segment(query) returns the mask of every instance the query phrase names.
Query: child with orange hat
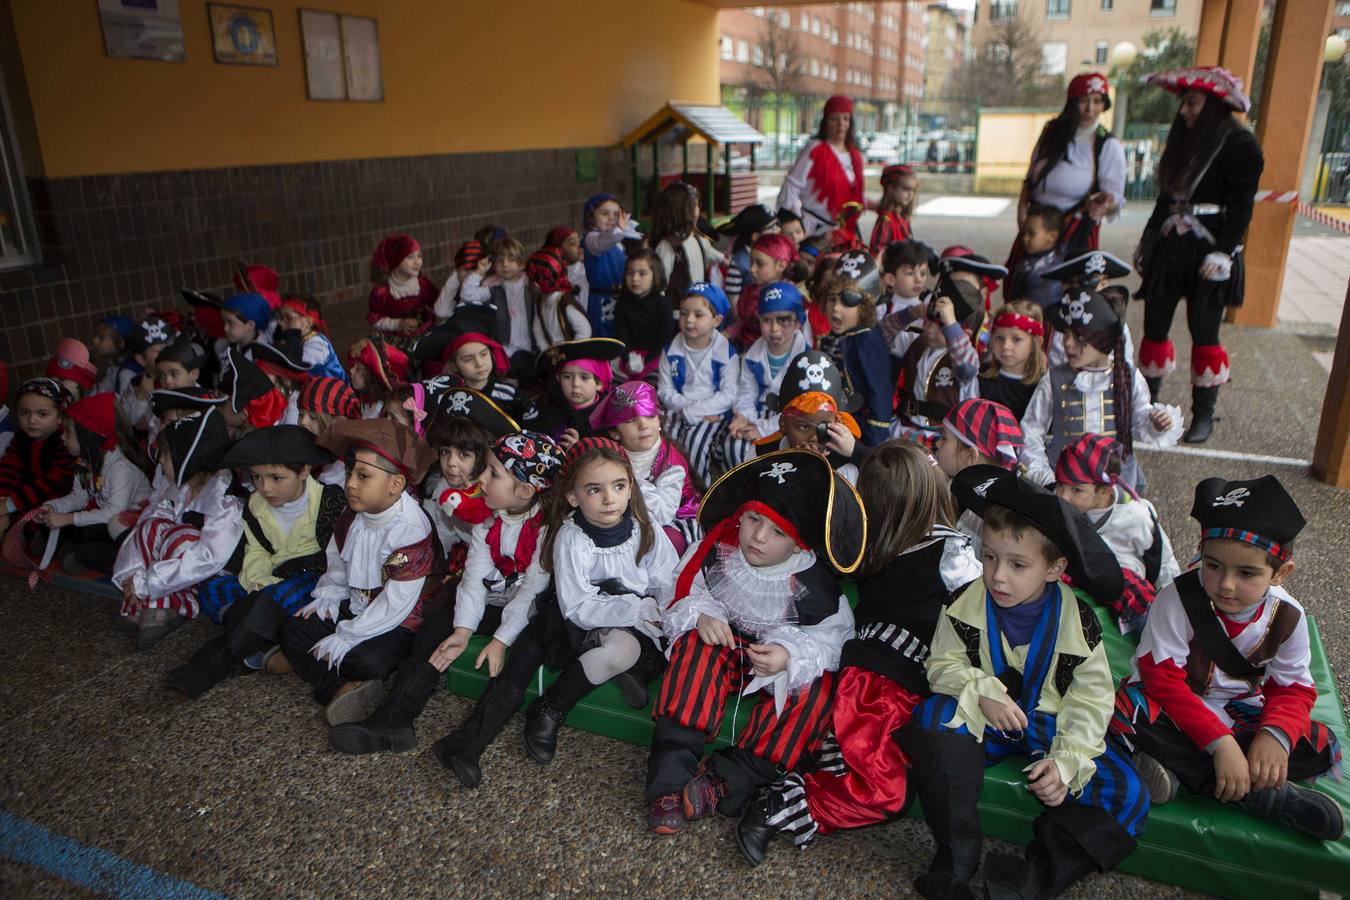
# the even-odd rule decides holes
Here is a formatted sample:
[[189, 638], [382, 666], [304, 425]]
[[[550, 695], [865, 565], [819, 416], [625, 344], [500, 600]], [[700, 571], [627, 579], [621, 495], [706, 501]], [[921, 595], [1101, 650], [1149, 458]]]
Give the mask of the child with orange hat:
[[94, 388], [97, 378], [97, 368], [91, 361], [88, 348], [81, 341], [71, 338], [63, 338], [58, 341], [54, 354], [49, 360], [46, 367], [46, 376], [60, 380], [77, 400]]

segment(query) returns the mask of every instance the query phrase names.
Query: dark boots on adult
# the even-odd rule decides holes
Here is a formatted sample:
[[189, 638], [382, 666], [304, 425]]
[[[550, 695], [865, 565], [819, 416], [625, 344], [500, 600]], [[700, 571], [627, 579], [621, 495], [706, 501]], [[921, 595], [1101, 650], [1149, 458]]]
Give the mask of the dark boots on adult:
[[523, 737], [525, 750], [530, 757], [542, 764], [550, 764], [556, 752], [557, 735], [567, 715], [574, 706], [594, 689], [579, 661], [574, 660], [566, 666], [552, 685], [532, 703], [527, 711]]
[[202, 645], [186, 663], [168, 672], [166, 678], [167, 687], [185, 694], [188, 699], [197, 699], [239, 669], [240, 663], [228, 650], [225, 635], [218, 635]]
[[1192, 387], [1192, 419], [1182, 438], [1185, 443], [1203, 443], [1209, 438], [1213, 430], [1215, 412], [1219, 387]]
[[982, 833], [977, 806], [984, 775], [985, 749], [968, 735], [929, 731], [910, 723], [900, 730], [897, 741], [912, 761], [910, 776], [936, 844], [936, 851], [927, 871], [914, 881], [915, 890], [929, 900], [965, 900], [973, 897], [969, 882], [979, 866], [982, 849]]
[[1344, 812], [1334, 799], [1322, 793], [1286, 782], [1281, 787], [1251, 791], [1238, 805], [1279, 825], [1299, 831], [1324, 841], [1337, 841], [1345, 834]]
[[350, 754], [365, 754], [386, 751], [400, 752], [414, 749], [416, 745], [415, 721], [434, 692], [442, 676], [428, 661], [405, 660], [401, 665], [389, 691], [370, 717], [363, 721], [343, 724], [332, 728], [328, 734], [331, 749]]
[[991, 852], [984, 861], [985, 896], [991, 900], [1035, 900], [1056, 896], [1087, 875], [1113, 869], [1135, 849], [1136, 841], [1109, 813], [1098, 807], [1066, 803], [1042, 813], [1033, 823], [1034, 840], [1027, 846], [1024, 856]]
[[1149, 391], [1150, 399], [1150, 403], [1157, 403], [1159, 397], [1163, 380], [1163, 376], [1150, 377], [1146, 376], [1145, 381]]
[[481, 781], [480, 756], [520, 707], [524, 697], [524, 691], [505, 680], [499, 680], [479, 699], [470, 716], [460, 727], [435, 742], [432, 749], [443, 765], [454, 772], [464, 788], [475, 789]]

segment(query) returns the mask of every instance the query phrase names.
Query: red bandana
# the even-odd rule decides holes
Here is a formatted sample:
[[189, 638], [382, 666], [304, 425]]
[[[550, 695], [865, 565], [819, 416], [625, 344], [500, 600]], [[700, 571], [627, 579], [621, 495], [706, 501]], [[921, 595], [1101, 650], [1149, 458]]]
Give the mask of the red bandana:
[[1044, 335], [1044, 324], [1026, 316], [1011, 312], [1002, 312], [992, 321], [991, 332], [996, 329], [1009, 327], [1017, 329], [1038, 337]]
[[486, 543], [495, 567], [502, 575], [508, 581], [524, 572], [534, 558], [543, 524], [543, 511], [539, 510], [523, 524], [513, 556], [505, 556], [501, 550], [501, 535], [503, 524], [502, 518], [496, 517], [486, 536]]

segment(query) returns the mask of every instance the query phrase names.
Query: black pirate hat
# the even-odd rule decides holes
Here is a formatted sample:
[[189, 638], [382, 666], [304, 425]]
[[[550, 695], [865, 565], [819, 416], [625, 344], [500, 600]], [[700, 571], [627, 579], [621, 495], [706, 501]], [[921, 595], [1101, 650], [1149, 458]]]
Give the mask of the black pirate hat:
[[[275, 389], [269, 377], [263, 370], [236, 347], [231, 347], [220, 375], [220, 388], [228, 396], [231, 410], [236, 414], [242, 413], [248, 404]], [[260, 345], [250, 345], [255, 348]]]
[[974, 254], [948, 256], [939, 260], [937, 280], [930, 298], [946, 297], [952, 301], [956, 320], [961, 323], [965, 323], [983, 310], [986, 301], [980, 289], [966, 282], [959, 282], [951, 277], [953, 272], [966, 272], [977, 276], [985, 283], [1007, 277], [1008, 271], [1005, 267], [990, 262], [982, 256]]
[[542, 352], [537, 357], [536, 366], [540, 375], [549, 374], [568, 362], [582, 360], [610, 361], [622, 357], [628, 350], [622, 341], [612, 338], [594, 337], [585, 339], [562, 342], [553, 346]]
[[1097, 332], [1118, 337], [1123, 333], [1123, 323], [1105, 296], [1099, 292], [1075, 291], [1064, 295], [1055, 310], [1055, 326], [1062, 331], [1077, 329]]
[[180, 364], [186, 369], [196, 369], [200, 371], [208, 361], [208, 353], [205, 347], [190, 334], [185, 332], [179, 334], [166, 346], [161, 350], [157, 360], [172, 361]]
[[250, 344], [247, 349], [253, 360], [266, 374], [293, 379], [308, 374], [310, 367], [303, 359], [303, 339], [297, 329], [277, 330], [271, 343], [257, 342]]
[[256, 465], [275, 465], [324, 467], [334, 461], [334, 455], [316, 445], [315, 436], [309, 431], [297, 425], [279, 425], [268, 428], [255, 430], [238, 440], [223, 457], [220, 464], [222, 468], [244, 468]]
[[155, 416], [162, 419], [167, 412], [174, 410], [202, 411], [218, 407], [226, 402], [228, 398], [203, 388], [193, 388], [180, 390], [159, 389], [152, 392], [149, 399], [152, 411]]
[[465, 387], [455, 387], [434, 394], [433, 417], [458, 416], [466, 418], [482, 427], [494, 439], [521, 431], [519, 424], [495, 402], [488, 396], [478, 391]]
[[788, 524], [802, 542], [821, 555], [841, 574], [850, 574], [861, 564], [867, 536], [867, 517], [861, 499], [851, 484], [834, 470], [823, 455], [810, 450], [784, 449], [756, 457], [730, 470], [705, 493], [699, 511], [699, 521], [708, 532], [719, 523], [734, 516], [746, 503], [757, 502], [769, 508]]
[[222, 417], [215, 408], [195, 411], [169, 424], [159, 432], [158, 443], [167, 450], [173, 465], [176, 486], [181, 487], [194, 476], [203, 472], [213, 472], [222, 468], [221, 459], [231, 446], [227, 427]]
[[778, 393], [768, 393], [765, 399], [767, 409], [780, 413], [795, 398], [803, 393], [816, 392], [827, 394], [833, 399], [838, 412], [856, 412], [862, 405], [862, 398], [852, 392], [846, 379], [828, 354], [817, 350], [806, 350], [790, 360], [783, 374]]
[[716, 228], [716, 233], [723, 235], [748, 238], [753, 234], [762, 232], [777, 220], [775, 213], [762, 204], [752, 204], [743, 208], [733, 217]]
[[990, 504], [1008, 508], [1025, 518], [1039, 531], [1051, 540], [1068, 561], [1068, 572], [1074, 583], [1102, 604], [1116, 600], [1124, 592], [1124, 583], [1119, 564], [1114, 554], [1085, 517], [1051, 491], [999, 466], [977, 465], [968, 467], [957, 474], [952, 483], [953, 495], [960, 505], [981, 517]]
[[223, 309], [224, 299], [213, 293], [185, 287], [180, 290], [183, 297], [187, 303], [195, 308], [210, 308], [218, 310]]
[[1230, 481], [1216, 477], [1203, 480], [1196, 486], [1194, 501], [1190, 514], [1201, 526], [1203, 539], [1232, 539], [1260, 547], [1283, 561], [1287, 561], [1292, 554], [1289, 545], [1307, 523], [1294, 500], [1276, 477], [1268, 474], [1256, 480]]
[[1073, 258], [1043, 271], [1038, 276], [1045, 280], [1058, 281], [1067, 285], [1077, 285], [1090, 282], [1094, 284], [1099, 277], [1111, 280], [1121, 278], [1130, 274], [1132, 270], [1130, 266], [1110, 253], [1103, 251], [1092, 251]]
[[865, 250], [855, 249], [844, 253], [839, 257], [831, 274], [838, 279], [853, 283], [840, 289], [840, 298], [846, 306], [855, 307], [862, 303], [865, 295], [874, 300], [880, 294], [881, 280], [880, 269], [871, 254]]

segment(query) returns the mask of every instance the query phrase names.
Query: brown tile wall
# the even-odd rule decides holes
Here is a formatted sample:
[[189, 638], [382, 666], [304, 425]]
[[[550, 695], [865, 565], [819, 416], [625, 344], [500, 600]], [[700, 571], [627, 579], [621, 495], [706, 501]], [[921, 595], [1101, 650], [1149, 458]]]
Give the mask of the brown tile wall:
[[113, 311], [135, 316], [147, 308], [184, 307], [179, 292], [184, 285], [228, 294], [235, 260], [271, 265], [281, 273], [282, 288], [319, 295], [338, 338], [352, 337], [363, 329], [371, 252], [384, 234], [405, 230], [423, 243], [424, 273], [440, 284], [447, 276], [454, 248], [488, 221], [510, 230], [532, 250], [554, 224], [578, 225], [584, 198], [602, 190], [627, 197], [630, 183], [626, 154], [617, 148], [601, 148], [597, 181], [578, 183], [575, 149], [443, 155], [38, 180], [30, 182], [46, 262], [38, 268], [0, 274], [0, 356], [10, 367], [11, 384], [40, 370], [59, 336], [91, 340], [96, 321]]

